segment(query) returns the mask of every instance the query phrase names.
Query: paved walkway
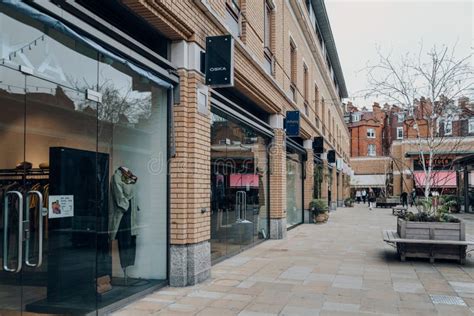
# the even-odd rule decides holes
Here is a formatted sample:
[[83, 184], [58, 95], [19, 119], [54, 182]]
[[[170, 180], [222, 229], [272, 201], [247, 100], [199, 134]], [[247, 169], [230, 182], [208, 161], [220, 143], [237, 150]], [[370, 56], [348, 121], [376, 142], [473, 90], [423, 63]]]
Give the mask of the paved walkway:
[[[424, 260], [399, 262], [395, 249], [381, 241], [381, 230], [385, 228], [396, 229], [396, 220], [389, 209], [376, 209], [371, 211], [357, 204], [354, 208], [341, 208], [332, 213], [327, 224], [319, 225], [309, 224], [300, 226], [290, 231], [286, 240], [270, 240], [212, 267], [212, 278], [206, 282], [197, 286], [185, 288], [164, 288], [119, 311], [114, 315], [143, 315], [147, 314], [168, 315], [312, 315], [474, 315], [474, 260], [469, 257], [464, 267], [452, 262], [430, 264]], [[443, 295], [437, 298], [457, 300], [460, 305], [433, 304], [431, 295]]]

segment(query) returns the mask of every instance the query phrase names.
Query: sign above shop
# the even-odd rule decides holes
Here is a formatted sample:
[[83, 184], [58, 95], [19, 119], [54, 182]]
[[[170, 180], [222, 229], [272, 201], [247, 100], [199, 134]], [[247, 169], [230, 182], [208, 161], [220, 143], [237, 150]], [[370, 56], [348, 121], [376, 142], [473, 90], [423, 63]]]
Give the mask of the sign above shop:
[[[443, 157], [439, 157], [437, 158], [433, 158], [432, 161], [432, 169], [435, 170], [441, 170], [446, 169], [446, 170], [451, 168], [453, 160], [450, 158]], [[414, 170], [417, 171], [424, 170], [423, 165], [423, 161], [419, 159], [415, 159], [414, 162]], [[428, 168], [430, 164], [430, 162], [428, 157], [426, 157], [424, 163], [426, 168]]]
[[300, 112], [298, 111], [287, 111], [286, 113], [285, 126], [286, 131], [286, 135], [290, 137], [295, 137], [300, 136]]
[[214, 87], [232, 87], [234, 84], [234, 38], [230, 35], [225, 35], [223, 36], [214, 36], [206, 38], [205, 72], [205, 77], [206, 85]]
[[324, 138], [322, 137], [315, 137], [313, 141], [312, 147], [313, 145], [313, 151], [315, 154], [319, 154], [324, 153]]
[[329, 150], [327, 153], [327, 159], [328, 163], [336, 163], [336, 155], [335, 150]]

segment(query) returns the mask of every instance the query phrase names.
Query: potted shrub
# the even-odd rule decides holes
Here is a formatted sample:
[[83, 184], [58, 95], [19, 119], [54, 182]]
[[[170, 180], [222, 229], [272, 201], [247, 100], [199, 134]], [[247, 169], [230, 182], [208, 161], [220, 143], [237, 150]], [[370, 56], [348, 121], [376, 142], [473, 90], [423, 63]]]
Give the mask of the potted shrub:
[[327, 221], [329, 217], [329, 212], [328, 214], [329, 209], [327, 201], [322, 199], [313, 199], [310, 204], [310, 209], [313, 215], [313, 219], [315, 223], [323, 223]]
[[348, 207], [353, 207], [354, 201], [354, 199], [350, 197], [348, 199], [347, 197], [344, 201], [345, 206]]

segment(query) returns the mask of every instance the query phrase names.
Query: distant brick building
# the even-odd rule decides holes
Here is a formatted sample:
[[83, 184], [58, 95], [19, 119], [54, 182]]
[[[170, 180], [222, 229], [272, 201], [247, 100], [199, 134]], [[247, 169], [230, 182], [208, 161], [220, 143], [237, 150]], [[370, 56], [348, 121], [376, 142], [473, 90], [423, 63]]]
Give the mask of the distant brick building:
[[351, 104], [348, 105], [349, 118], [348, 125], [351, 138], [351, 157], [361, 157], [368, 156], [372, 157], [379, 156], [383, 156], [384, 152], [383, 143], [384, 136], [385, 118], [386, 115], [377, 102], [373, 106], [373, 111], [369, 111], [365, 109], [360, 110]]
[[382, 109], [378, 103], [374, 103], [372, 112], [364, 108], [360, 110], [351, 103], [347, 103], [345, 119], [351, 135], [351, 163], [354, 175], [351, 180], [351, 189], [364, 188], [372, 188], [378, 192], [384, 192], [388, 194], [399, 195], [404, 191], [408, 192], [415, 188], [422, 190], [422, 183], [426, 183], [422, 166], [421, 153], [428, 159], [427, 152], [434, 147], [416, 139], [427, 139], [432, 131], [439, 145], [435, 146], [433, 165], [434, 172], [432, 177], [433, 189], [452, 193], [455, 191], [454, 172], [449, 170], [454, 159], [474, 152], [474, 108], [474, 104], [469, 102], [469, 98], [460, 98], [456, 104], [452, 102], [443, 107], [442, 116], [435, 120], [428, 119], [436, 111], [437, 105], [433, 106], [429, 99], [421, 98], [416, 101], [416, 106], [412, 113], [395, 105], [385, 104]]

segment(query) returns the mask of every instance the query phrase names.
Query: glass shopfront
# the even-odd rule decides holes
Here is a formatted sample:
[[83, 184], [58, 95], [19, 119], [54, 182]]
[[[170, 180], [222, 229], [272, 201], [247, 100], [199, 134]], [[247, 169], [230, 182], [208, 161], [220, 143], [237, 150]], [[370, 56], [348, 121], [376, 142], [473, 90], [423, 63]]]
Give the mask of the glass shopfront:
[[236, 253], [262, 240], [268, 238], [269, 234], [268, 181], [268, 166], [269, 161], [267, 149], [271, 139], [220, 111], [213, 109], [211, 127], [211, 186], [212, 190], [211, 205], [211, 259], [214, 261]]
[[303, 203], [303, 163], [301, 155], [288, 149], [286, 163], [287, 168], [286, 183], [287, 188], [286, 192], [287, 196], [287, 227], [291, 227], [303, 223], [303, 214], [304, 210]]
[[[167, 278], [167, 132], [168, 90], [127, 63], [55, 29], [0, 5], [0, 146], [3, 150], [0, 156], [0, 256], [2, 263], [0, 270], [0, 315], [33, 314], [85, 314], [103, 311], [140, 292], [161, 286]], [[94, 100], [93, 94], [102, 98]]]

